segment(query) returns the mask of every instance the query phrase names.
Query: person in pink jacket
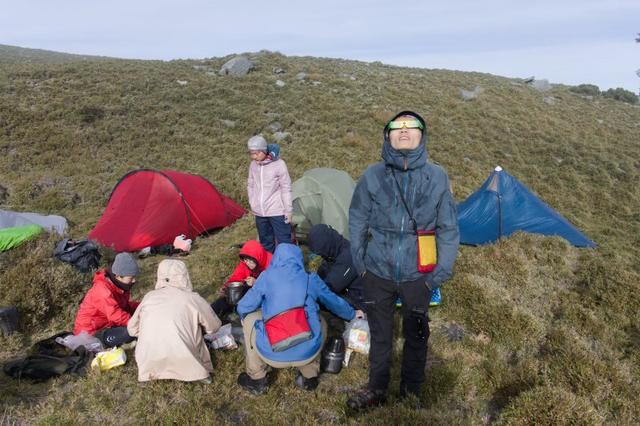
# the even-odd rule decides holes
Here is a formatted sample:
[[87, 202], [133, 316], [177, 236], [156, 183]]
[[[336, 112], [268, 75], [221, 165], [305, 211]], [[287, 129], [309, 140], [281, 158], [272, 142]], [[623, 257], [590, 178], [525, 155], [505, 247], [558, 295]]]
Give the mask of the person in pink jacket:
[[260, 243], [268, 251], [273, 253], [277, 243], [292, 243], [291, 234], [292, 204], [291, 181], [286, 164], [279, 156], [279, 147], [276, 143], [268, 145], [263, 135], [252, 136], [248, 141], [248, 149], [252, 160], [250, 164], [247, 185], [248, 197], [252, 213], [255, 217]]

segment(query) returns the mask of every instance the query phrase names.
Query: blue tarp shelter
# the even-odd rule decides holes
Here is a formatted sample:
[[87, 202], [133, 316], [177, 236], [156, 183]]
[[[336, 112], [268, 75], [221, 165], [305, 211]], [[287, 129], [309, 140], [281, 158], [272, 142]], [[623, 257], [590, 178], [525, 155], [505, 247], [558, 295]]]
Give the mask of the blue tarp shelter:
[[595, 243], [590, 240], [561, 215], [546, 204], [515, 178], [497, 166], [480, 189], [472, 194], [465, 200], [458, 205], [458, 217], [460, 232], [460, 240], [462, 244], [479, 245], [496, 242], [499, 238], [508, 236], [517, 231], [522, 231], [552, 236], [560, 236], [576, 247], [596, 247]]

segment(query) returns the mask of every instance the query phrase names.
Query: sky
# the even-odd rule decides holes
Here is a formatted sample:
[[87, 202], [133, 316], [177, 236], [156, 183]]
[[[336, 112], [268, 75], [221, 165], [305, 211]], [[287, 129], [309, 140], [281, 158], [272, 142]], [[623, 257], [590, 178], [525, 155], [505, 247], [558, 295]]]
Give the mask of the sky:
[[575, 85], [585, 83], [596, 84], [602, 89], [621, 87], [639, 93], [640, 45], [635, 40], [640, 32], [640, 0], [510, 0], [466, 0], [397, 2], [373, 0], [318, 0], [313, 2], [273, 0], [225, 0], [115, 0], [103, 1], [71, 0], [0, 0], [0, 44], [84, 54], [141, 59], [199, 59], [267, 49], [289, 55], [342, 58], [424, 68], [484, 72], [509, 77], [547, 79], [552, 83]]

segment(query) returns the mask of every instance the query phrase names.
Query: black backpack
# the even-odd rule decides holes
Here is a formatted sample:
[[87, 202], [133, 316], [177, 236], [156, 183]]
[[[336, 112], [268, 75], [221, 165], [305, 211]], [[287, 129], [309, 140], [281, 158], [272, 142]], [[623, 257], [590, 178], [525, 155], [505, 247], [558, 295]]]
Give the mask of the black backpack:
[[72, 350], [54, 341], [58, 337], [64, 337], [72, 333], [63, 332], [36, 343], [32, 347], [28, 356], [8, 362], [4, 367], [4, 371], [7, 375], [17, 379], [27, 378], [37, 382], [42, 382], [54, 377], [64, 374], [84, 375], [86, 372], [86, 368], [93, 355], [82, 346]]
[[88, 272], [92, 269], [97, 269], [101, 256], [98, 250], [98, 246], [91, 241], [85, 240], [81, 241], [77, 241], [70, 239], [65, 239], [59, 242], [54, 251], [54, 256], [60, 260], [71, 264], [78, 270], [84, 273]]

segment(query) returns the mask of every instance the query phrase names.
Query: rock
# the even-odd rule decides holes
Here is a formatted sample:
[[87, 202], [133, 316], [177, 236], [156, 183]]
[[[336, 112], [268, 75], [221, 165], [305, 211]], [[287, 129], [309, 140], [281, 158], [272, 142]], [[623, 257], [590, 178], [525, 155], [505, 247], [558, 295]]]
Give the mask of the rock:
[[8, 189], [5, 187], [1, 185], [0, 186], [0, 204], [4, 203], [5, 202], [9, 195]]
[[274, 67], [273, 69], [273, 73], [276, 74], [284, 74], [287, 72], [283, 69], [278, 67]]
[[468, 91], [463, 89], [460, 89], [460, 94], [463, 100], [465, 101], [469, 101], [474, 99], [485, 90], [479, 86], [476, 86], [472, 91]]
[[452, 322], [442, 325], [441, 328], [442, 332], [445, 334], [450, 342], [457, 342], [462, 340], [464, 336], [464, 328], [456, 323]]
[[179, 85], [184, 86], [188, 84], [188, 81], [184, 80], [176, 80], [176, 81]]
[[598, 119], [596, 120], [598, 124], [603, 124], [604, 122], [602, 119]]
[[302, 81], [306, 80], [307, 76], [308, 75], [304, 72], [301, 72], [297, 74], [296, 77], [297, 80]]
[[545, 96], [542, 101], [549, 105], [555, 105], [556, 101], [556, 99], [552, 96]]
[[542, 92], [545, 92], [551, 89], [551, 86], [547, 79], [543, 79], [541, 80], [535, 80], [529, 83], [528, 84], [535, 89]]
[[211, 76], [213, 77], [217, 76], [217, 73], [214, 71], [208, 71], [205, 73], [207, 76]]
[[471, 162], [472, 161], [471, 158], [467, 157], [465, 157], [464, 156], [463, 161], [467, 162]]
[[520, 87], [524, 86], [521, 84], [522, 83], [514, 82], [509, 83], [513, 86]]
[[284, 87], [286, 84], [285, 82], [281, 80], [277, 80], [275, 83], [276, 86], [280, 87]]
[[193, 65], [193, 69], [200, 71], [210, 71], [211, 69], [211, 67], [206, 65]]
[[315, 86], [317, 86], [322, 84], [322, 82], [318, 81], [314, 81], [311, 83]]
[[245, 56], [237, 56], [226, 62], [219, 70], [219, 75], [226, 75], [241, 76], [245, 75], [250, 71], [255, 68], [253, 63]]
[[268, 127], [271, 132], [276, 132], [282, 129], [282, 124], [278, 122], [272, 122]]
[[223, 120], [224, 125], [231, 128], [235, 127], [235, 123], [234, 121], [225, 119], [226, 120]]
[[561, 165], [563, 161], [563, 159], [558, 157], [552, 156], [552, 158], [557, 165]]
[[356, 77], [352, 75], [348, 78], [350, 78], [350, 80], [355, 81], [356, 79]]
[[523, 81], [524, 83], [529, 84], [534, 82], [535, 80], [535, 76], [530, 76], [532, 77], [525, 78]]
[[282, 141], [290, 136], [290, 133], [288, 132], [282, 132], [278, 131], [273, 134], [273, 137], [276, 142]]

